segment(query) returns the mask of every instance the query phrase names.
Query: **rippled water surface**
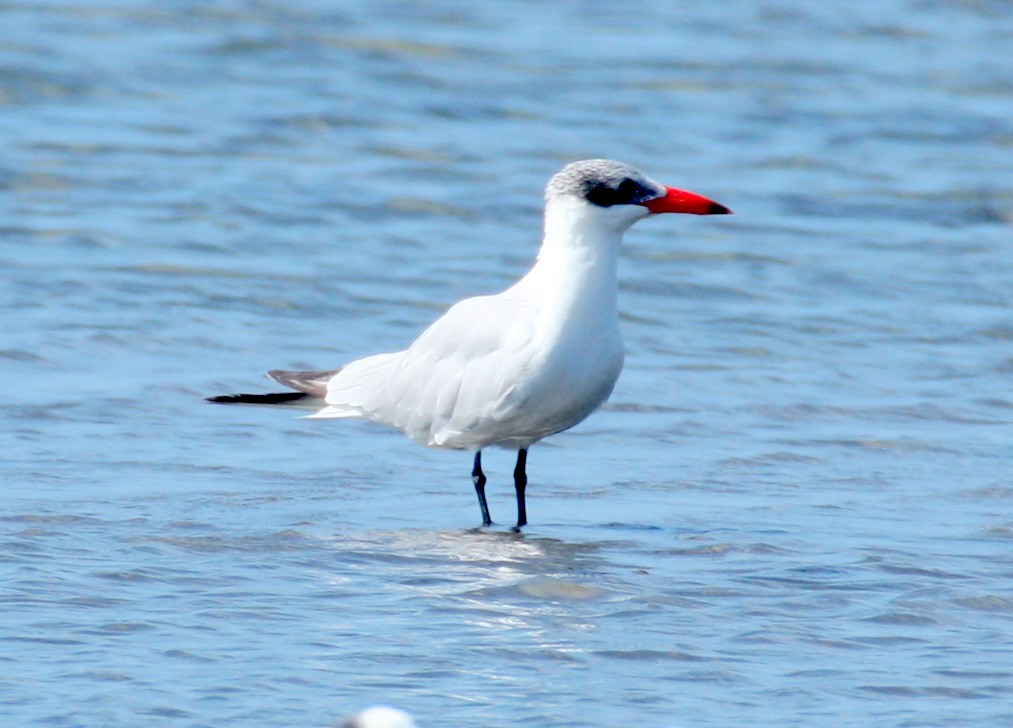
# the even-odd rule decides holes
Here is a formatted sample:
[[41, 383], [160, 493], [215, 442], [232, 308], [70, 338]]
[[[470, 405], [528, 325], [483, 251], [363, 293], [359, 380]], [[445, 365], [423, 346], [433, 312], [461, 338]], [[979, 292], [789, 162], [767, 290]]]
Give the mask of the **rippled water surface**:
[[[372, 702], [399, 705], [425, 726], [1001, 726], [1013, 724], [1013, 353], [1010, 154], [1013, 143], [1013, 11], [1006, 1], [504, 3], [0, 1], [0, 258], [1, 272], [0, 719], [5, 725], [328, 726]], [[206, 394], [268, 389], [260, 373], [272, 368], [330, 368], [361, 355], [399, 348], [456, 299], [501, 289], [526, 270], [538, 245], [542, 185], [563, 163], [592, 155], [626, 160], [661, 181], [699, 191], [736, 209], [733, 218], [662, 217], [629, 232], [619, 271], [628, 365], [606, 410], [530, 452], [529, 529], [479, 531], [468, 454], [423, 450], [398, 434], [360, 423], [297, 420], [287, 412], [206, 406]], [[511, 453], [486, 454], [493, 518], [512, 521]]]

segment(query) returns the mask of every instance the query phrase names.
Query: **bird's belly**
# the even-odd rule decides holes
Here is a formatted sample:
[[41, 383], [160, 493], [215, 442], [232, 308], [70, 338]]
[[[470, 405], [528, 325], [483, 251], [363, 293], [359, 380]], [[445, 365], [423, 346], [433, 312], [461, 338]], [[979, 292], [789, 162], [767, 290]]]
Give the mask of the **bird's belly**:
[[510, 447], [525, 447], [538, 440], [570, 428], [587, 418], [609, 398], [624, 364], [621, 340], [615, 346], [583, 347], [578, 357], [571, 352], [549, 357], [545, 362], [507, 396], [493, 414], [500, 436], [495, 444]]

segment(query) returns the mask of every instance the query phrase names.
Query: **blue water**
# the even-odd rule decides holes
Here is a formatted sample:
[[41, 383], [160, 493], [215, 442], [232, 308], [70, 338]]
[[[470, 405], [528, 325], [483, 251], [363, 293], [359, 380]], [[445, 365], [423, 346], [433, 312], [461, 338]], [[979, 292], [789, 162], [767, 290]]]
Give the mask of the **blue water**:
[[[1005, 726], [1013, 724], [1013, 358], [1010, 149], [1013, 138], [1013, 8], [1003, 1], [534, 3], [198, 2], [11, 0], [0, 4], [0, 382], [0, 723], [30, 726], [327, 726], [377, 701], [411, 710], [421, 726]], [[283, 411], [206, 406], [207, 394], [269, 389], [261, 373], [272, 368], [331, 368], [362, 355], [400, 348], [456, 299], [502, 289], [527, 269], [538, 245], [542, 185], [564, 162], [591, 156], [624, 159], [658, 180], [708, 195], [737, 211], [730, 218], [657, 217], [630, 231], [620, 265], [627, 366], [608, 407], [575, 429], [531, 449], [528, 529], [480, 531], [467, 454], [424, 450], [398, 434], [362, 423], [300, 420]], [[491, 510], [499, 524], [512, 522], [511, 453], [486, 453]]]

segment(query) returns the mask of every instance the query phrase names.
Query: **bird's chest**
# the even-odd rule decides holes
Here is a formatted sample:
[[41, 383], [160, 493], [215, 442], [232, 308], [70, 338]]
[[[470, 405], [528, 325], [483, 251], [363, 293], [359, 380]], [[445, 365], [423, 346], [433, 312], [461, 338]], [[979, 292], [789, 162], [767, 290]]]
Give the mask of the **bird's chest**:
[[604, 325], [572, 332], [556, 341], [547, 351], [545, 358], [541, 365], [546, 375], [546, 380], [559, 387], [559, 392], [548, 391], [543, 394], [561, 399], [575, 399], [582, 402], [596, 399], [596, 395], [600, 393], [599, 401], [595, 403], [595, 407], [608, 396], [620, 372], [623, 362], [623, 344], [617, 326]]
[[535, 355], [532, 359], [528, 375], [518, 388], [517, 395], [527, 403], [529, 411], [542, 413], [552, 427], [565, 428], [580, 421], [601, 405], [610, 395], [623, 365], [623, 346], [616, 313], [607, 310], [603, 313], [593, 309], [572, 311], [563, 319], [565, 326], [545, 327]]

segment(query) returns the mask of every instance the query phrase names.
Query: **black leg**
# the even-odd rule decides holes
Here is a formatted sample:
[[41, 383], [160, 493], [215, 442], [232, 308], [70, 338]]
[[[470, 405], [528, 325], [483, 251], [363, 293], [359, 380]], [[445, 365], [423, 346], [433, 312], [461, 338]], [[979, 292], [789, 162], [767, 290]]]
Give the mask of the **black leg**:
[[486, 499], [485, 492], [486, 477], [483, 472], [481, 466], [481, 451], [478, 451], [475, 456], [472, 476], [474, 485], [481, 509], [483, 521], [483, 526], [490, 526], [492, 523]]
[[527, 483], [526, 467], [527, 453], [527, 449], [520, 449], [518, 455], [514, 473], [514, 481], [517, 500], [517, 512], [518, 514], [517, 523], [513, 530], [518, 530], [527, 523], [525, 497], [525, 491]]

